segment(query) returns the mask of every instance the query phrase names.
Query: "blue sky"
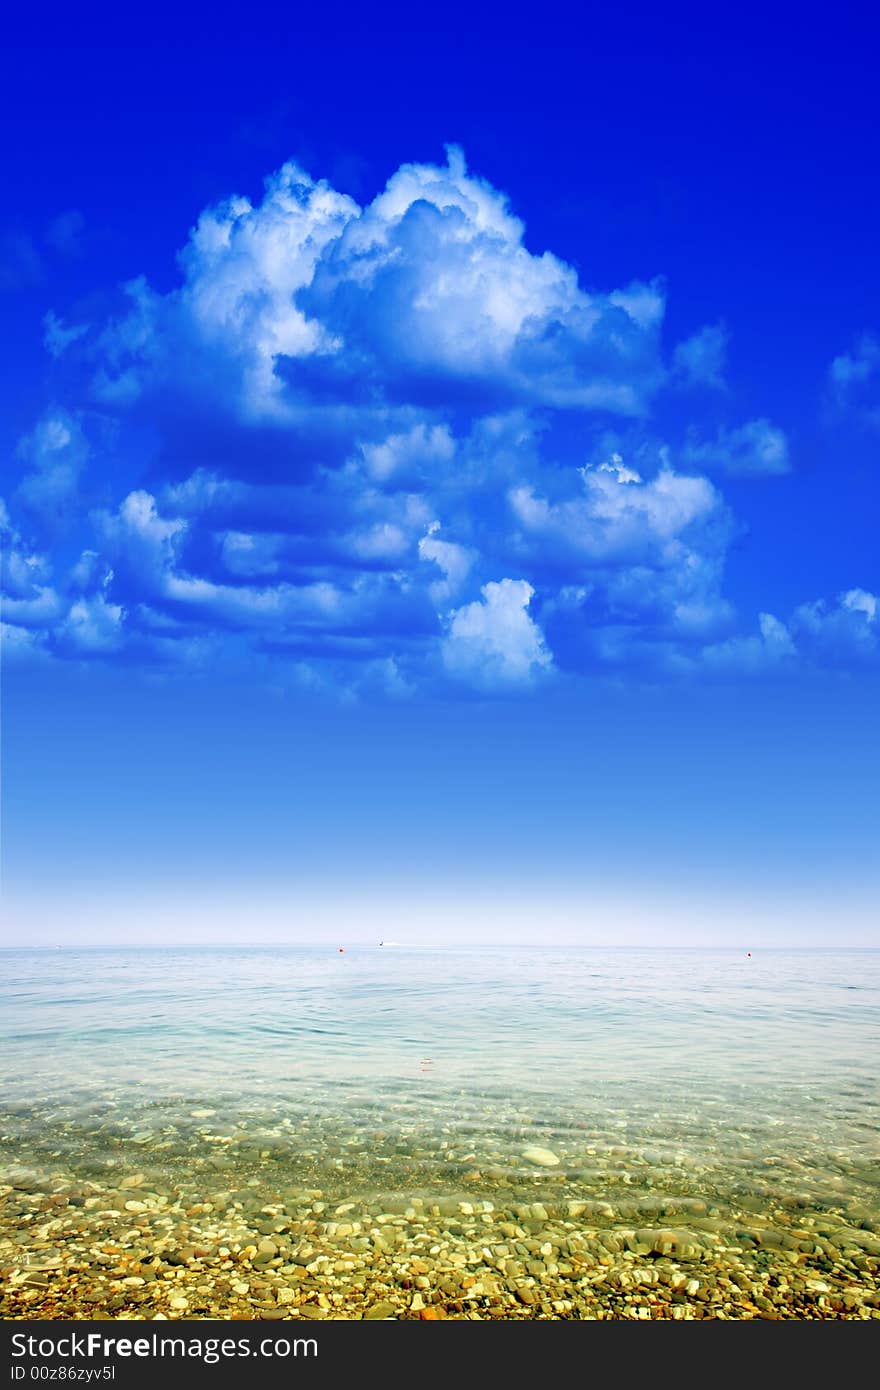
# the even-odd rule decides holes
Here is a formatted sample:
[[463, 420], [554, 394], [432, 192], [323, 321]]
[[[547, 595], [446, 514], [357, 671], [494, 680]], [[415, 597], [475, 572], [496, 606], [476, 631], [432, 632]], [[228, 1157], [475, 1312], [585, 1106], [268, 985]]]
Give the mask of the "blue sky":
[[448, 939], [869, 944], [874, 932], [880, 583], [876, 539], [880, 429], [880, 309], [871, 60], [878, 21], [842, 6], [817, 29], [780, 7], [744, 8], [733, 18], [631, 5], [613, 15], [560, 5], [520, 23], [499, 7], [445, 7], [442, 25], [336, 8], [326, 21], [256, 6], [242, 29], [215, 10], [157, 10], [149, 32], [117, 12], [45, 16], [13, 33], [3, 73], [7, 203], [0, 241], [6, 348], [0, 397], [3, 440], [4, 889], [11, 940]]

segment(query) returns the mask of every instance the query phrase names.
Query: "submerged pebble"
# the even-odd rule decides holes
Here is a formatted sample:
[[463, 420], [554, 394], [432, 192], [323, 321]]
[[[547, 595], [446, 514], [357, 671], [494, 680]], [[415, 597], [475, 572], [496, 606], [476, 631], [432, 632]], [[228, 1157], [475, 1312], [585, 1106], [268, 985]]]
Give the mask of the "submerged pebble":
[[522, 1158], [527, 1162], [539, 1166], [554, 1167], [559, 1165], [560, 1159], [554, 1152], [546, 1148], [535, 1146], [529, 1146], [523, 1150]]
[[379, 1127], [375, 1108], [340, 1112], [276, 1102], [216, 1106], [228, 1133], [249, 1139], [218, 1147], [192, 1120], [215, 1118], [186, 1102], [136, 1102], [113, 1097], [112, 1122], [100, 1106], [47, 1110], [36, 1102], [1, 1116], [12, 1156], [0, 1187], [0, 1266], [6, 1274], [0, 1312], [6, 1318], [522, 1319], [880, 1318], [880, 1208], [870, 1161], [850, 1152], [840, 1183], [837, 1157], [821, 1144], [781, 1144], [777, 1126], [739, 1139], [729, 1128], [713, 1141], [707, 1128], [680, 1116], [674, 1145], [663, 1117], [606, 1106], [556, 1129], [562, 1153], [528, 1141], [536, 1117], [512, 1101], [486, 1106], [479, 1126], [399, 1100], [385, 1106]]

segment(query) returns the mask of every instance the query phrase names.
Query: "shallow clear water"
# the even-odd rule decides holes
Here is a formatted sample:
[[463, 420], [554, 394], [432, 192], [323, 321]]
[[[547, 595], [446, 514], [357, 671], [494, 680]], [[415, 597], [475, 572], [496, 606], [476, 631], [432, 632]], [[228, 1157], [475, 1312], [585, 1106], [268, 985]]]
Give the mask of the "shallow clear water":
[[[461, 1316], [880, 1316], [880, 1176], [876, 1066], [880, 1036], [880, 952], [515, 949], [329, 948], [7, 951], [0, 990], [0, 1262], [15, 1270], [0, 1316], [91, 1316], [89, 1310], [242, 1316], [314, 1314], [357, 1315], [370, 1299], [391, 1297], [398, 1316], [418, 1316], [407, 1261], [421, 1259], [429, 1298]], [[260, 1266], [255, 1243], [267, 1228], [280, 1243], [276, 1257]], [[652, 1284], [650, 1307], [632, 1281]]]
[[880, 951], [743, 951], [571, 949], [239, 948], [9, 950], [3, 953], [1, 1102], [19, 1117], [12, 1138], [54, 1112], [70, 1123], [113, 1105], [129, 1108], [135, 1128], [140, 1107], [167, 1108], [169, 1116], [220, 1103], [224, 1113], [322, 1114], [342, 1129], [406, 1114], [424, 1131], [456, 1125], [472, 1142], [529, 1124], [547, 1130], [565, 1158], [566, 1136], [587, 1126], [595, 1140], [682, 1146], [690, 1158], [742, 1161], [742, 1152], [812, 1153], [819, 1169], [834, 1155], [861, 1165], [876, 1157], [880, 1023]]

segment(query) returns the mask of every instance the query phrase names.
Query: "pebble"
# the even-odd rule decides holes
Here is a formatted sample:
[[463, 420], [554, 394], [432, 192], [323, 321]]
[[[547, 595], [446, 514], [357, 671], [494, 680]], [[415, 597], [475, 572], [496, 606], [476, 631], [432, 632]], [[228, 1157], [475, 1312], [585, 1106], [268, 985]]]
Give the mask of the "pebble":
[[523, 1150], [522, 1156], [524, 1160], [537, 1166], [554, 1167], [559, 1165], [560, 1159], [554, 1152], [549, 1149], [537, 1146], [529, 1146]]
[[395, 1317], [397, 1311], [394, 1305], [386, 1300], [372, 1305], [364, 1314], [365, 1320], [375, 1320], [391, 1318]]
[[[183, 1109], [176, 1133], [153, 1106], [149, 1116], [153, 1167], [134, 1169], [131, 1119], [110, 1120], [94, 1144], [66, 1150], [53, 1129], [44, 1169], [13, 1167], [0, 1191], [0, 1316], [13, 1319], [120, 1318], [413, 1319], [652, 1318], [880, 1319], [880, 1221], [866, 1169], [851, 1162], [838, 1182], [826, 1167], [823, 1190], [806, 1191], [807, 1167], [788, 1158], [724, 1169], [690, 1155], [670, 1151], [633, 1146], [636, 1122], [621, 1113], [619, 1136], [580, 1147], [576, 1169], [551, 1150], [516, 1138], [534, 1131], [535, 1117], [515, 1112], [496, 1149], [481, 1141], [479, 1164], [450, 1126], [441, 1144], [418, 1132], [422, 1121], [401, 1105], [398, 1131], [331, 1150], [322, 1116], [270, 1124], [231, 1119], [222, 1127], [235, 1152], [210, 1148], [219, 1137], [189, 1122], [212, 1117]], [[175, 1163], [159, 1156], [173, 1146]]]

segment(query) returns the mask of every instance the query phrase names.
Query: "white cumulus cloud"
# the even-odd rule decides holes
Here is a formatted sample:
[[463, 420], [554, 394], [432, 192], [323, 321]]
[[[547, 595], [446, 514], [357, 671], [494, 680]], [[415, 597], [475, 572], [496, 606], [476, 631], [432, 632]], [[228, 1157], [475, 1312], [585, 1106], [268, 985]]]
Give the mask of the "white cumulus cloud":
[[552, 660], [540, 629], [527, 612], [535, 591], [527, 581], [506, 578], [498, 582], [490, 582], [482, 587], [482, 599], [466, 605], [453, 612], [443, 647], [444, 664], [451, 674], [474, 680], [477, 685], [522, 685], [550, 667]]
[[691, 439], [682, 451], [682, 459], [692, 467], [739, 476], [755, 476], [784, 474], [790, 471], [789, 443], [784, 432], [765, 418], [759, 418], [733, 429], [721, 427], [712, 440]]
[[677, 345], [673, 354], [673, 371], [676, 377], [683, 385], [705, 387], [720, 390], [725, 387], [725, 376], [728, 342], [728, 333], [723, 324], [706, 325], [695, 334]]
[[549, 252], [534, 254], [524, 246], [524, 229], [500, 192], [468, 172], [460, 152], [451, 148], [446, 166], [405, 165], [392, 176], [385, 190], [364, 208], [290, 162], [268, 180], [260, 204], [237, 196], [203, 212], [180, 259], [184, 283], [164, 297], [138, 279], [128, 285], [129, 311], [104, 330], [104, 359], [95, 384], [102, 400], [124, 403], [151, 386], [189, 374], [192, 389], [215, 393], [221, 380], [245, 414], [295, 423], [315, 383], [348, 401], [353, 376], [372, 382], [374, 405], [400, 379], [429, 375], [434, 380], [482, 382], [485, 388], [531, 402], [638, 414], [665, 376], [658, 350], [664, 298], [659, 284], [633, 284], [605, 295], [582, 289], [574, 269]]
[[880, 428], [880, 337], [872, 333], [863, 333], [848, 353], [843, 353], [832, 360], [828, 376], [831, 398], [838, 410], [871, 427]]
[[45, 522], [56, 524], [64, 517], [77, 497], [80, 476], [90, 452], [80, 419], [73, 413], [60, 409], [52, 409], [45, 414], [32, 431], [20, 440], [17, 449], [18, 457], [25, 462], [27, 469], [18, 486], [17, 497], [30, 512]]
[[55, 629], [55, 641], [76, 654], [89, 655], [102, 654], [116, 650], [122, 644], [124, 611], [120, 605], [109, 602], [103, 595], [98, 594], [88, 598], [81, 598], [72, 603], [64, 619]]

